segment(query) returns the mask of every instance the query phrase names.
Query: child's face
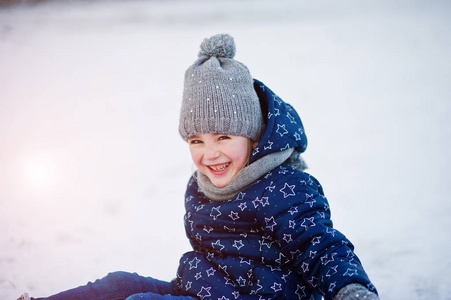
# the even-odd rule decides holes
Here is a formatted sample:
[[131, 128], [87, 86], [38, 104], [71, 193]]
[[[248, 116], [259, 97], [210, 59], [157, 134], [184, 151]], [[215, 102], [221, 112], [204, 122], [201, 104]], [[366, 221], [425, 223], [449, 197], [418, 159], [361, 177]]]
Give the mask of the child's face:
[[249, 160], [252, 149], [257, 145], [256, 141], [252, 146], [250, 138], [225, 134], [207, 133], [193, 136], [188, 139], [189, 146], [192, 158], [199, 171], [208, 177], [213, 184], [217, 187], [224, 187], [242, 170]]

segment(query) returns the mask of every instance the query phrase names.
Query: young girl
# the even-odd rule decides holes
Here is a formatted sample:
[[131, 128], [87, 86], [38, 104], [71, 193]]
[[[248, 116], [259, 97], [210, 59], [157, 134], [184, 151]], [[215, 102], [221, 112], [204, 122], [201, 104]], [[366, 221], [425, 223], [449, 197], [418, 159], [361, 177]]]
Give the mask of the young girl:
[[176, 278], [170, 282], [164, 282], [151, 278], [123, 272], [111, 273], [104, 278], [80, 287], [44, 299], [54, 300], [63, 299], [179, 299], [224, 300], [241, 299], [246, 300], [269, 299], [322, 299], [346, 300], [355, 299], [378, 299], [377, 293], [353, 250], [353, 245], [339, 232], [332, 227], [329, 206], [320, 183], [312, 176], [304, 172], [305, 165], [299, 155], [306, 150], [307, 140], [302, 123], [296, 111], [262, 83], [252, 78], [246, 66], [234, 59], [235, 45], [232, 37], [225, 33], [203, 40], [198, 58], [186, 72], [179, 128], [182, 138], [187, 142], [197, 170], [189, 181], [185, 198], [185, 229], [193, 249], [181, 258]]

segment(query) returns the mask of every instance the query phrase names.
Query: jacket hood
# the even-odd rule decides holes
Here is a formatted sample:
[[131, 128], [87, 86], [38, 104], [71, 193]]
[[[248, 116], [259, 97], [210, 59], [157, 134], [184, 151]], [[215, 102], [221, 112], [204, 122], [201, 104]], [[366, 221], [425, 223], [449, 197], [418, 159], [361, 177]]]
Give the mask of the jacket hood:
[[307, 147], [307, 137], [301, 120], [298, 114], [292, 106], [284, 101], [260, 81], [254, 79], [254, 88], [259, 98], [261, 106], [262, 112], [266, 127], [257, 147], [254, 151], [249, 162], [251, 163], [270, 153], [279, 152], [292, 148], [298, 153], [304, 152]]

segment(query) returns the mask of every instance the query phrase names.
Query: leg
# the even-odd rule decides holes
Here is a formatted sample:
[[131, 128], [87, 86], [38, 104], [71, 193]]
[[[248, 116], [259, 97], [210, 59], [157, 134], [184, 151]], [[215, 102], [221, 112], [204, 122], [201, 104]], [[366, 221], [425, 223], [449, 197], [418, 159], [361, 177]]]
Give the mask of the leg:
[[173, 287], [172, 283], [158, 280], [148, 277], [142, 277], [135, 273], [119, 272], [115, 272], [109, 274], [105, 277], [87, 285], [76, 288], [45, 298], [38, 298], [35, 300], [122, 300], [130, 296], [135, 294], [152, 292], [153, 293], [162, 295], [174, 293]]
[[125, 299], [126, 300], [197, 300], [196, 298], [189, 296], [175, 296], [168, 294], [163, 295], [159, 294], [151, 293], [138, 293], [140, 294], [135, 294]]

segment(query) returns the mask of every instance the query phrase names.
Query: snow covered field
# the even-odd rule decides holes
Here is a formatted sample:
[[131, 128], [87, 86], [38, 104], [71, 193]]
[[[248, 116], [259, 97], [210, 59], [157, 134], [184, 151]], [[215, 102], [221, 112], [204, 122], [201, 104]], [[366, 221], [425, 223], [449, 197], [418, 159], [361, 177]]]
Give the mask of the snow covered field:
[[238, 1], [197, 0], [193, 1], [131, 1], [60, 2], [0, 9], [0, 299], [14, 299], [26, 290], [33, 296], [46, 296], [102, 277], [111, 271], [124, 270], [167, 280], [174, 278], [179, 256], [190, 248], [183, 229], [183, 196], [186, 182], [193, 169], [187, 147], [179, 137], [177, 129], [184, 71], [195, 60], [202, 38], [226, 31], [234, 36], [237, 46], [236, 59], [245, 63], [255, 77], [261, 80], [299, 111], [309, 138], [309, 147], [304, 157], [309, 165], [309, 172], [321, 181], [330, 202], [335, 226], [349, 237], [383, 299], [451, 299], [451, 186], [448, 171], [451, 165], [451, 83], [451, 1], [402, 0]]

